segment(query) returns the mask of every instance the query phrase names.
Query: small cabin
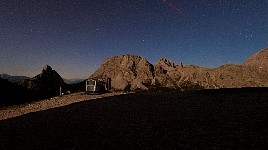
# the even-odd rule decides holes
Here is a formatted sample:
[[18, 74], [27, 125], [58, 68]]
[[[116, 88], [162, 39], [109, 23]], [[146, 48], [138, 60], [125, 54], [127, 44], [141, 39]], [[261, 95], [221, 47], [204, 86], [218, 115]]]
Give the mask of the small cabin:
[[105, 92], [111, 90], [111, 78], [89, 78], [86, 82], [86, 91], [89, 92]]

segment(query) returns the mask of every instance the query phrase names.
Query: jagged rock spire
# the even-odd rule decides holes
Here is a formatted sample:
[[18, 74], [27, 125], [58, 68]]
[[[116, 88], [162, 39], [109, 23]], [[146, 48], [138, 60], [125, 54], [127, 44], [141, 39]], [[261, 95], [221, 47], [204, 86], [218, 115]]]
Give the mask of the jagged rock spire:
[[43, 67], [43, 71], [47, 72], [48, 71], [52, 71], [52, 68], [48, 65], [47, 64]]

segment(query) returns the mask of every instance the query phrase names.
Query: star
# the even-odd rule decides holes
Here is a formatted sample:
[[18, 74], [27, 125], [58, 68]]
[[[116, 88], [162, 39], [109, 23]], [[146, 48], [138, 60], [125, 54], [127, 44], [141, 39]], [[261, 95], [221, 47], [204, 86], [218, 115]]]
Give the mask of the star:
[[[237, 62], [241, 63], [246, 59], [245, 55], [267, 46], [267, 39], [265, 35], [268, 31], [267, 26], [267, 11], [264, 6], [267, 2], [263, 0], [258, 1], [246, 0], [242, 2], [237, 0], [227, 1], [220, 0], [216, 1], [170, 0], [150, 1], [146, 0], [132, 1], [127, 2], [122, 0], [110, 1], [96, 1], [76, 0], [69, 2], [64, 1], [26, 0], [0, 0], [0, 30], [1, 28], [0, 40], [0, 59], [1, 63], [0, 71], [8, 73], [15, 72], [10, 64], [10, 57], [16, 59], [12, 65], [21, 66], [20, 62], [31, 56], [40, 60], [38, 65], [42, 65], [47, 63], [64, 65], [65, 60], [59, 59], [63, 54], [71, 60], [82, 59], [78, 56], [83, 54], [84, 65], [92, 66], [97, 65], [103, 60], [110, 56], [132, 53], [143, 56], [153, 63], [162, 57], [172, 58], [178, 57], [188, 63], [206, 67], [213, 67], [219, 63], [216, 60], [221, 56], [221, 63], [228, 62], [229, 55]], [[34, 60], [28, 59], [26, 66], [30, 68], [36, 65]], [[209, 58], [215, 58], [216, 61], [200, 60], [205, 55]], [[17, 70], [17, 76], [25, 73]], [[75, 75], [77, 73], [73, 70], [69, 70]], [[230, 53], [235, 50], [237, 55]], [[152, 57], [149, 53], [156, 54]], [[74, 48], [77, 53], [74, 56]], [[81, 70], [87, 70], [87, 68], [81, 68]], [[38, 52], [47, 52], [42, 54]], [[24, 46], [20, 46], [21, 42]], [[67, 66], [64, 70], [68, 70]]]

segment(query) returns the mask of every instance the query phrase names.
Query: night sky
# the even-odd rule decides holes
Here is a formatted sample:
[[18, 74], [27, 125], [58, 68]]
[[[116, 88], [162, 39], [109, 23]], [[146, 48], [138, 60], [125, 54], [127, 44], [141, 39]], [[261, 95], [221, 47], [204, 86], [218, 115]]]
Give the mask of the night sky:
[[135, 54], [147, 58], [150, 63], [154, 63], [164, 56], [176, 63], [191, 64], [207, 67], [217, 67], [221, 65], [229, 63], [236, 64], [242, 64], [249, 56], [263, 48], [268, 46], [268, 0], [68, 0], [0, 0], [0, 73], [6, 73], [12, 75], [24, 75], [32, 77], [41, 72], [43, 65], [48, 64], [64, 78], [85, 78], [90, 76], [101, 64], [107, 57], [126, 54]]

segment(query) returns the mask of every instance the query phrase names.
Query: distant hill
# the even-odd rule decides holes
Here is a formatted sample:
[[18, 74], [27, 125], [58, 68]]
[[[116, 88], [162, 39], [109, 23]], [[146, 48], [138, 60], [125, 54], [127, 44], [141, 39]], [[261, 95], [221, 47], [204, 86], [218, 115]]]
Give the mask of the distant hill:
[[85, 80], [86, 79], [82, 79], [76, 78], [74, 79], [63, 79], [65, 83], [70, 84], [76, 84], [81, 82]]
[[95, 77], [103, 78], [110, 77], [112, 80], [112, 88], [116, 90], [135, 90], [139, 89], [146, 90], [153, 87], [165, 87], [184, 90], [195, 89], [208, 89], [229, 88], [252, 87], [268, 87], [268, 47], [248, 58], [244, 64], [239, 65], [231, 64], [227, 64], [213, 69], [190, 65], [186, 66], [176, 64], [165, 58], [162, 58], [153, 65], [149, 63], [146, 59], [139, 56], [133, 55], [113, 56], [104, 61], [98, 70], [90, 76], [90, 78]]
[[0, 74], [0, 76], [2, 79], [6, 79], [11, 82], [16, 83], [22, 83], [25, 79], [29, 79], [31, 77], [21, 76], [11, 76], [7, 74]]
[[7, 80], [0, 77], [0, 106], [5, 106], [22, 103], [30, 101], [32, 98], [30, 92], [24, 87], [15, 83], [13, 83]]

